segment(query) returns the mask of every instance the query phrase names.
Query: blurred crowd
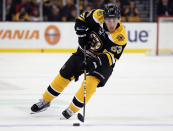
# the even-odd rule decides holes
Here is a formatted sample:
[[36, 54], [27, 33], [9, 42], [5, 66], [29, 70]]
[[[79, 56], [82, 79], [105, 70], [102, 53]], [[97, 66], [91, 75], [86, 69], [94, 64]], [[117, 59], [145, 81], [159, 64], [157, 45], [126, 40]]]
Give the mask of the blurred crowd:
[[157, 16], [169, 16], [173, 15], [173, 0], [161, 0], [158, 2], [157, 9]]
[[[5, 7], [5, 20], [8, 21], [74, 21], [77, 16], [77, 11], [76, 4], [77, 6], [76, 0], [6, 0]], [[136, 1], [134, 0], [116, 0], [116, 5], [120, 8], [122, 17], [121, 16], [121, 21], [128, 22], [139, 22], [141, 21], [140, 16], [140, 12], [136, 5]], [[99, 8], [103, 9], [105, 4], [111, 4], [115, 2], [114, 0], [80, 0], [79, 6], [80, 12], [85, 11], [92, 11], [90, 10], [95, 9]], [[173, 15], [173, 0], [157, 0], [157, 14], [158, 16], [163, 15]], [[3, 12], [2, 7], [3, 9], [3, 5], [2, 0], [1, 0], [0, 5], [0, 10], [1, 8], [0, 15], [1, 16], [0, 20], [2, 20]]]

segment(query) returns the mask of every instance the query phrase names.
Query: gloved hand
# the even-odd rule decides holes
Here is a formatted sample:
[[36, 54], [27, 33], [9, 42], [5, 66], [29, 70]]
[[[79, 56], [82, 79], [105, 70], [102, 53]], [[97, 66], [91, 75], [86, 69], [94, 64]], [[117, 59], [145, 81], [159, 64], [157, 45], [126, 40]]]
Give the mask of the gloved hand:
[[78, 40], [79, 44], [83, 49], [85, 45], [87, 50], [88, 49], [89, 49], [91, 45], [90, 43], [91, 43], [89, 39], [89, 28], [88, 28], [85, 26], [80, 26], [76, 27], [75, 31], [76, 29], [76, 33], [78, 36]]
[[82, 70], [85, 70], [86, 68], [87, 72], [90, 72], [94, 70], [100, 66], [101, 66], [98, 60], [94, 58], [90, 58], [88, 57], [87, 56], [86, 61], [83, 61], [82, 66]]
[[[88, 70], [86, 71], [90, 72], [97, 68], [101, 66], [109, 66], [114, 67], [115, 63], [116, 62], [111, 54], [107, 53], [103, 53], [94, 57], [87, 57], [86, 59], [86, 63], [85, 60], [82, 64], [82, 68]], [[108, 57], [109, 56], [111, 57]]]

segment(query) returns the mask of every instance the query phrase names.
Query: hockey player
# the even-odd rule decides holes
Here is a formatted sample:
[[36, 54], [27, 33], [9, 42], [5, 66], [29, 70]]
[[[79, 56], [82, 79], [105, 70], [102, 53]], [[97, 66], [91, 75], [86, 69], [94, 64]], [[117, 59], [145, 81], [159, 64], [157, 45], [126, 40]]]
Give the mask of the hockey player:
[[[127, 42], [127, 38], [126, 33], [124, 27], [120, 22], [120, 10], [114, 5], [106, 5], [104, 10], [99, 9], [93, 10], [89, 12], [84, 12], [76, 19], [75, 26], [75, 30], [78, 37], [79, 46], [76, 52], [71, 55], [71, 56], [60, 70], [59, 74], [57, 76], [48, 87], [46, 91], [44, 92], [43, 97], [38, 103], [34, 104], [31, 108], [32, 112], [36, 112], [35, 113], [46, 110], [50, 105], [51, 101], [59, 95], [60, 95], [66, 86], [73, 80], [77, 81], [79, 76], [83, 73], [84, 67], [87, 71], [86, 82], [86, 104], [95, 92], [97, 87], [103, 87], [111, 75], [116, 62], [117, 62], [123, 52]], [[72, 115], [80, 110], [84, 105], [84, 81], [81, 86], [75, 95], [72, 101], [67, 109], [62, 112], [62, 116], [66, 119], [69, 119]], [[84, 64], [84, 45], [86, 48], [86, 61]]]

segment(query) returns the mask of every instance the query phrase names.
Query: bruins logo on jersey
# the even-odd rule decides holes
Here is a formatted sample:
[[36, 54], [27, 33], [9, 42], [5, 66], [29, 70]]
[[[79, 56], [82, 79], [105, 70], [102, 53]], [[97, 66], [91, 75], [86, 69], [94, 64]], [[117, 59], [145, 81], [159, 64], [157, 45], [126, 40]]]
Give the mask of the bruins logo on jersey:
[[102, 43], [100, 39], [96, 33], [95, 32], [91, 32], [90, 36], [91, 40], [91, 50], [96, 51], [100, 50], [103, 44]]
[[125, 37], [121, 34], [119, 35], [115, 38], [119, 41], [124, 41]]
[[97, 14], [99, 16], [103, 15], [103, 11], [98, 11]]

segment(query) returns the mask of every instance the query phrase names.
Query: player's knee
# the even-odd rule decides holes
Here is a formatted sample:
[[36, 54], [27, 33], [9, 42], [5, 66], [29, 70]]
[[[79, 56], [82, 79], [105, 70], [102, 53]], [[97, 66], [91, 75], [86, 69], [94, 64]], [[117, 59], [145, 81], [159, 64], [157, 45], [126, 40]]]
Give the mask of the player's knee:
[[52, 80], [51, 86], [53, 86], [53, 88], [54, 88], [60, 91], [60, 92], [71, 82], [69, 80], [63, 77], [62, 77], [59, 73], [53, 81]]
[[87, 94], [93, 94], [95, 92], [98, 85], [100, 81], [98, 81], [100, 80], [93, 76], [87, 76], [86, 79], [86, 90]]

